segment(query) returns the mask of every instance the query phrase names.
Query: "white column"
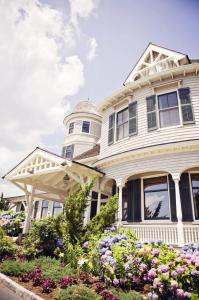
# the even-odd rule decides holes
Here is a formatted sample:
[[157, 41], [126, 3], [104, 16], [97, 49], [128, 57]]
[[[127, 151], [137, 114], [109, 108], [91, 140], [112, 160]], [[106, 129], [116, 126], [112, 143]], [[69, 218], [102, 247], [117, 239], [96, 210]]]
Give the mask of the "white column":
[[31, 193], [28, 197], [28, 195], [26, 195], [28, 201], [27, 205], [28, 203], [27, 213], [26, 218], [24, 223], [23, 234], [27, 234], [29, 231], [31, 219], [33, 210], [34, 194], [34, 189], [33, 187]]
[[98, 182], [98, 193], [97, 206], [97, 210], [96, 214], [98, 214], [100, 212], [101, 202], [101, 181], [99, 177]]
[[85, 210], [84, 217], [84, 222], [83, 220], [84, 227], [90, 220], [91, 207], [92, 195], [92, 191], [91, 189], [89, 196], [88, 195], [88, 200], [87, 204], [88, 204]]
[[177, 226], [178, 236], [178, 244], [179, 246], [183, 246], [184, 244], [184, 234], [183, 230], [182, 215], [182, 209], [181, 204], [180, 191], [179, 186], [180, 176], [179, 174], [177, 175], [172, 175], [175, 185], [176, 204], [177, 218], [178, 222]]
[[122, 191], [123, 185], [121, 183], [117, 183], [117, 186], [119, 190], [119, 194], [118, 205], [118, 221], [117, 225], [118, 227], [121, 226], [122, 222]]

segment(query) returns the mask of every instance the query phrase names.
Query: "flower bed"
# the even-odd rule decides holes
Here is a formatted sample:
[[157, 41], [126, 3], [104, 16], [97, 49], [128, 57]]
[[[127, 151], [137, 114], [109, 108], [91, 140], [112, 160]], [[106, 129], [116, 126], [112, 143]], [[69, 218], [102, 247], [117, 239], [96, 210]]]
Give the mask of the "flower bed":
[[23, 223], [25, 219], [25, 214], [23, 211], [19, 212], [14, 212], [11, 210], [9, 211], [4, 211], [0, 213], [0, 226], [5, 232], [8, 236], [18, 236], [22, 231], [22, 229]]

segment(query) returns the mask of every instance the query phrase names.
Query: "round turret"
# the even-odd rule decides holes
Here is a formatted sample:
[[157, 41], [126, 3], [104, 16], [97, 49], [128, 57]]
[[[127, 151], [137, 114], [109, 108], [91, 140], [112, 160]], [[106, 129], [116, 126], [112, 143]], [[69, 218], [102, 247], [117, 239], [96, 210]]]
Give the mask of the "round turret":
[[63, 147], [62, 156], [66, 157], [66, 158], [70, 159], [74, 158], [82, 153], [87, 151], [93, 148], [97, 143], [100, 138], [101, 134], [101, 120], [102, 118], [96, 107], [92, 102], [88, 101], [80, 101], [75, 107], [71, 114], [65, 117], [64, 124], [66, 128], [66, 132]]

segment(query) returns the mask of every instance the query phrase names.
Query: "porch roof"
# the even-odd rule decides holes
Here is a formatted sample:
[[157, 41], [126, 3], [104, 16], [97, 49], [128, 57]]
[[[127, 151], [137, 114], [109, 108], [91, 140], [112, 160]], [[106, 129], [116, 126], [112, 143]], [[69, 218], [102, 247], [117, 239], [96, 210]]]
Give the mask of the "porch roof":
[[67, 160], [62, 157], [58, 155], [38, 147], [27, 156], [18, 164], [2, 177], [6, 179], [18, 187], [26, 193], [30, 193], [29, 188], [30, 187], [34, 188], [35, 192], [35, 196], [39, 196], [40, 194], [42, 198], [46, 198], [50, 200], [61, 201], [61, 203], [72, 188], [74, 190], [78, 185], [83, 183], [90, 178], [95, 176], [99, 177], [103, 177], [105, 174], [97, 169], [75, 161], [73, 160]]

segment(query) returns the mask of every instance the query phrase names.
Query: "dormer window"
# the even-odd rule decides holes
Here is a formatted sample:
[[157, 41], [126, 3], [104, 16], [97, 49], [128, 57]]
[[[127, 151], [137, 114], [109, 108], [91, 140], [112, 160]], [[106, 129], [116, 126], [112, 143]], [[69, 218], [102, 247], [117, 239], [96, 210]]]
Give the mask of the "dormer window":
[[89, 133], [90, 127], [90, 122], [88, 121], [83, 121], [82, 126], [82, 132], [87, 133]]
[[179, 110], [178, 101], [177, 92], [172, 92], [170, 93], [169, 93], [161, 95], [158, 96], [158, 102], [159, 116], [160, 128], [165, 127], [179, 125], [180, 123]]
[[71, 134], [74, 132], [74, 122], [73, 122], [69, 124], [69, 129], [68, 133]]

